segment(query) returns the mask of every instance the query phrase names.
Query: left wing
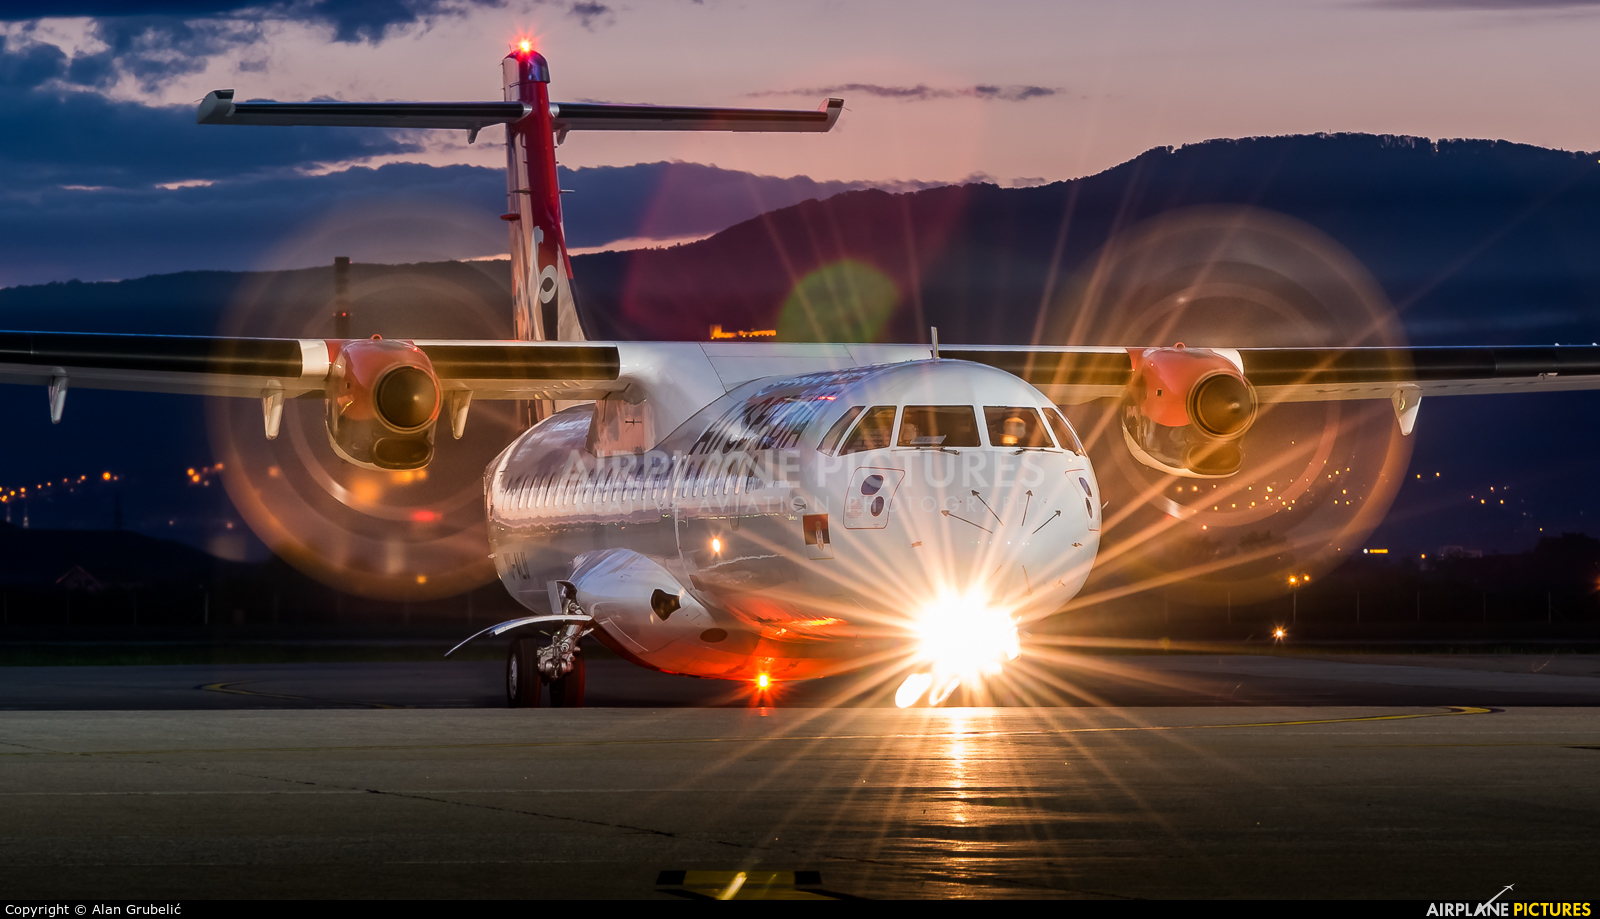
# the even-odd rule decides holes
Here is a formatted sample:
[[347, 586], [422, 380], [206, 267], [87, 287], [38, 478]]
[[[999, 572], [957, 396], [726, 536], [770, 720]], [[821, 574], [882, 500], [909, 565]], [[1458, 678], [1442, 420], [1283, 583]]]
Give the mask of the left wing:
[[[1390, 398], [1399, 387], [1414, 387], [1419, 396], [1600, 389], [1600, 346], [1556, 346], [1544, 347], [1289, 348], [1182, 349], [1197, 353], [1210, 352], [1232, 363], [1257, 392], [1264, 403]], [[953, 346], [940, 349], [940, 357], [972, 361], [1006, 370], [1031, 383], [1062, 404], [1078, 404], [1100, 398], [1121, 396], [1143, 358], [1175, 350], [1170, 348], [1085, 348], [1041, 346]]]

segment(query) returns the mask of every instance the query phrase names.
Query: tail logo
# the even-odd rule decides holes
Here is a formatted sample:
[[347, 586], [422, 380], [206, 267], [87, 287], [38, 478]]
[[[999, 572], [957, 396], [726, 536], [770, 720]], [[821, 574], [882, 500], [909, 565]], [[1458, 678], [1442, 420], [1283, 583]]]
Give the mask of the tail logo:
[[[555, 263], [540, 268], [544, 230], [536, 225], [533, 229], [534, 244], [529, 262], [528, 275], [528, 288], [537, 291], [540, 304], [548, 304], [557, 294], [558, 282], [557, 277], [558, 269]], [[547, 336], [552, 331], [548, 329]]]

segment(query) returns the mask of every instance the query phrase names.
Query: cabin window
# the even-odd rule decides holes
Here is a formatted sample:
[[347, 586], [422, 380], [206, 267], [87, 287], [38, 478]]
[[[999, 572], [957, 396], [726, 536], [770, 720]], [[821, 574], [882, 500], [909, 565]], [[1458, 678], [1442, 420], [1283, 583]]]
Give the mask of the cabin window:
[[818, 447], [819, 452], [832, 455], [834, 450], [854, 420], [860, 415], [864, 407], [860, 406], [852, 406], [845, 411], [824, 436]]
[[1044, 409], [1044, 414], [1055, 434], [1058, 441], [1062, 447], [1080, 455], [1085, 455], [1085, 451], [1074, 430], [1059, 411], [1053, 407]]
[[937, 448], [981, 446], [975, 412], [972, 406], [907, 406], [902, 417], [898, 445], [904, 447]]
[[984, 410], [989, 436], [990, 445], [994, 447], [1029, 448], [1048, 448], [1054, 446], [1049, 434], [1036, 409], [1031, 407], [1000, 407], [986, 406]]
[[840, 452], [841, 455], [885, 448], [891, 444], [896, 406], [876, 406], [866, 412], [860, 422], [849, 436]]

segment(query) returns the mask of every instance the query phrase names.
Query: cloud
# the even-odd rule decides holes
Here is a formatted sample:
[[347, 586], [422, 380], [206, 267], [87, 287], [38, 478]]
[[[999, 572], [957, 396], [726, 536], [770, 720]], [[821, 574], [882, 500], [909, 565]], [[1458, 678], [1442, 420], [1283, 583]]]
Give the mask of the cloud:
[[[303, 267], [346, 254], [360, 261], [402, 261], [474, 257], [507, 251], [504, 224], [494, 218], [505, 204], [502, 170], [464, 166], [434, 167], [417, 164], [390, 164], [377, 169], [360, 168], [319, 176], [284, 174], [218, 180], [212, 184], [167, 190], [149, 186], [78, 191], [57, 187], [0, 199], [0, 250], [8, 254], [0, 264], [0, 286], [71, 279], [102, 280], [187, 270]], [[331, 222], [350, 228], [339, 236], [338, 251], [306, 253], [301, 242]]]
[[476, 8], [502, 8], [507, 0], [317, 0], [128, 0], [8, 0], [0, 14], [0, 21], [24, 21], [44, 18], [91, 17], [103, 24], [119, 20], [130, 20], [145, 28], [179, 31], [184, 24], [204, 20], [230, 20], [246, 22], [295, 21], [324, 25], [333, 28], [336, 40], [343, 42], [378, 41], [397, 29], [450, 16], [462, 16]]
[[10, 37], [0, 35], [0, 87], [31, 89], [65, 74], [68, 60], [63, 51], [53, 45], [37, 44], [12, 50]]
[[[504, 208], [504, 172], [496, 168], [391, 164], [314, 176], [283, 172], [219, 177], [209, 183], [165, 189], [152, 185], [71, 189], [56, 184], [0, 198], [0, 286], [70, 280], [102, 280], [188, 270], [304, 267], [344, 254], [371, 263], [493, 256], [507, 251], [506, 226], [495, 218]], [[804, 176], [762, 176], [698, 164], [657, 162], [632, 166], [561, 169], [561, 186], [575, 191], [563, 199], [569, 244], [586, 248], [628, 238], [670, 239], [712, 233], [777, 208], [881, 183], [820, 182]], [[338, 226], [338, 253], [318, 246], [330, 226]], [[897, 183], [892, 190], [913, 190], [938, 183]], [[104, 184], [86, 177], [82, 185]]]
[[602, 3], [591, 0], [581, 0], [572, 3], [569, 9], [569, 15], [579, 19], [584, 28], [592, 31], [596, 23], [609, 25], [615, 19], [613, 9]]
[[273, 128], [197, 126], [192, 106], [158, 107], [111, 100], [94, 93], [43, 91], [27, 86], [31, 76], [19, 85], [0, 87], [0, 175], [5, 175], [0, 197], [27, 196], [65, 184], [133, 188], [200, 179], [227, 179], [278, 171], [294, 171], [310, 165], [421, 150], [414, 133], [355, 128]]
[[267, 22], [301, 22], [330, 29], [335, 41], [346, 43], [379, 42], [395, 32], [421, 23], [426, 28], [438, 19], [465, 15], [475, 9], [503, 7], [508, 0], [283, 0], [260, 2], [229, 0], [144, 0], [123, 3], [112, 0], [68, 0], [58, 3], [45, 0], [9, 0], [0, 10], [0, 22], [31, 22], [42, 18], [91, 17], [87, 35], [104, 46], [103, 50], [75, 55], [55, 78], [64, 83], [85, 88], [106, 88], [129, 76], [148, 92], [166, 80], [205, 69], [209, 57], [261, 40]]
[[919, 84], [912, 86], [889, 86], [865, 83], [849, 83], [823, 87], [748, 93], [749, 97], [795, 96], [837, 96], [864, 95], [901, 101], [912, 102], [959, 98], [974, 98], [988, 100], [1019, 102], [1061, 94], [1065, 90], [1041, 86], [1012, 84], [1008, 85], [980, 84], [968, 87], [940, 88]]

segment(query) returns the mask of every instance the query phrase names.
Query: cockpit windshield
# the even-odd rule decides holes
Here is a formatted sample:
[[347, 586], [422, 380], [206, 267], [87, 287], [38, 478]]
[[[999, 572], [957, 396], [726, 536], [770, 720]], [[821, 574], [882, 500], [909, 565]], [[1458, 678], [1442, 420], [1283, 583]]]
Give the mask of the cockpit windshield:
[[851, 433], [840, 451], [840, 455], [885, 448], [891, 443], [896, 406], [875, 406], [866, 412], [861, 421]]
[[904, 447], [942, 448], [981, 446], [975, 411], [971, 406], [907, 406], [904, 411], [897, 445]]
[[984, 410], [988, 428], [990, 445], [995, 447], [1034, 448], [1050, 448], [1055, 446], [1036, 408], [1029, 407], [1002, 407], [986, 406]]
[[1079, 455], [1087, 455], [1084, 447], [1073, 429], [1059, 411], [1054, 408], [1045, 408], [1044, 414], [1062, 447]]
[[837, 445], [856, 418], [863, 410], [863, 406], [850, 406], [830, 428], [819, 443], [818, 450], [826, 454], [832, 454]]

